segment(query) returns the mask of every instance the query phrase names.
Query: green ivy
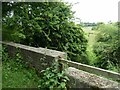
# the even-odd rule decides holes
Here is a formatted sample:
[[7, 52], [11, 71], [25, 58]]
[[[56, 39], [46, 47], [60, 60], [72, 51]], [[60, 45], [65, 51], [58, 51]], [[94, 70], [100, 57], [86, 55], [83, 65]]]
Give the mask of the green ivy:
[[57, 68], [60, 66], [56, 63], [53, 63], [53, 65], [45, 70], [41, 73], [41, 79], [39, 81], [39, 86], [37, 87], [42, 88], [47, 88], [51, 90], [56, 89], [68, 90], [67, 89], [67, 83], [69, 80], [69, 78], [65, 75], [65, 71], [63, 70], [61, 71]]

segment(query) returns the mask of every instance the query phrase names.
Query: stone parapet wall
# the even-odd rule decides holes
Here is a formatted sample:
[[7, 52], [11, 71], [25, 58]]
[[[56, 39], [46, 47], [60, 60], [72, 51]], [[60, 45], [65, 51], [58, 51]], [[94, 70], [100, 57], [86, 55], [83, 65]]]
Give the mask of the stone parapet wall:
[[3, 44], [7, 46], [8, 50], [8, 54], [12, 57], [14, 57], [17, 52], [21, 53], [20, 54], [23, 58], [23, 59], [29, 66], [34, 67], [35, 67], [36, 70], [38, 70], [38, 72], [42, 72], [41, 71], [46, 69], [46, 68], [51, 66], [53, 62], [57, 61], [59, 59], [65, 58], [64, 59], [67, 57], [66, 53], [54, 50], [52, 50], [45, 48], [37, 48], [28, 46], [15, 43], [9, 42], [11, 43], [2, 42]]
[[71, 61], [64, 59], [60, 59], [59, 62], [65, 64], [66, 64], [70, 67], [73, 67], [77, 69], [85, 71], [91, 73], [104, 77], [108, 78], [113, 80], [120, 81], [120, 73], [115, 72], [103, 69], [92, 66], [80, 63]]
[[70, 68], [66, 69], [65, 74], [69, 77], [70, 81], [68, 83], [69, 87], [72, 88], [82, 88], [80, 89], [87, 88], [83, 90], [88, 90], [88, 88], [91, 90], [120, 90], [120, 84], [114, 81], [106, 79], [106, 78], [101, 77], [94, 74], [89, 73], [81, 70], [79, 70], [73, 67], [68, 67]]
[[[30, 66], [35, 67], [38, 72], [42, 72], [41, 71], [46, 69], [46, 68], [51, 66], [53, 62], [57, 61], [61, 64], [63, 65], [67, 65], [68, 67], [65, 72], [65, 73], [70, 79], [69, 83], [68, 81], [68, 86], [71, 88], [90, 88], [90, 90], [120, 90], [120, 83], [107, 79], [108, 78], [110, 78], [114, 80], [119, 80], [120, 74], [115, 72], [113, 72], [106, 70], [102, 69], [87, 65], [67, 60], [67, 55], [66, 53], [54, 50], [52, 50], [44, 48], [37, 48], [28, 46], [15, 43], [0, 42], [1, 43], [7, 46], [9, 55], [12, 57], [14, 57], [18, 49], [22, 56], [24, 61], [28, 63]], [[85, 90], [89, 90], [87, 89], [82, 89]], [[64, 69], [64, 66], [63, 67]]]

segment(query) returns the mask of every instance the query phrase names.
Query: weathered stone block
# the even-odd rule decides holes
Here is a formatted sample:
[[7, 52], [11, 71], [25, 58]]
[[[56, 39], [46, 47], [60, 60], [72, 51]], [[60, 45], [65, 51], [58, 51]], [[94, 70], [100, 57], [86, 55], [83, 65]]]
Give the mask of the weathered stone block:
[[69, 77], [70, 81], [68, 82], [68, 86], [70, 86], [70, 88], [90, 88], [92, 90], [120, 90], [120, 84], [114, 81], [106, 79], [106, 78], [101, 77], [94, 74], [93, 74], [80, 70], [77, 69], [72, 67], [69, 67], [65, 72], [65, 74]]

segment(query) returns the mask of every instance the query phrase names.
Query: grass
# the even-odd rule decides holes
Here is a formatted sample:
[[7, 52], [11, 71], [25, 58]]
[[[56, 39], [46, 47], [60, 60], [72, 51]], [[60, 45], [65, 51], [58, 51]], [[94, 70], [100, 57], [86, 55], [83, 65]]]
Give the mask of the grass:
[[5, 88], [37, 88], [38, 86], [39, 81], [40, 79], [37, 75], [34, 69], [31, 69], [27, 67], [22, 63], [18, 62], [18, 60], [12, 59], [4, 57], [3, 59], [4, 59], [2, 63], [2, 87]]
[[93, 51], [93, 46], [96, 42], [95, 38], [98, 32], [98, 31], [93, 30], [95, 31], [91, 30], [93, 28], [91, 27], [84, 27], [83, 29], [86, 34], [86, 37], [88, 41], [87, 51], [86, 49], [88, 56], [89, 60], [89, 64], [95, 66], [93, 65], [96, 59], [97, 58], [95, 53]]

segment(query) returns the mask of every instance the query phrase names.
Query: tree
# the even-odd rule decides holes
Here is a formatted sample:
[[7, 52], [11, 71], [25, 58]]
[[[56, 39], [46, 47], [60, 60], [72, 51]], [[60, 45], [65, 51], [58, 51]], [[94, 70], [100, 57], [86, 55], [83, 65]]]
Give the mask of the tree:
[[84, 36], [84, 33], [80, 26], [81, 25], [77, 25], [73, 22], [70, 20], [75, 17], [73, 17], [73, 13], [71, 10], [71, 6], [66, 4], [63, 2], [41, 2], [37, 3], [29, 2], [15, 2], [11, 3], [3, 3], [3, 7], [5, 7], [3, 10], [3, 40], [7, 40], [16, 42], [31, 46], [38, 47], [46, 47], [52, 49], [63, 51], [64, 51], [68, 53], [68, 59], [85, 63], [87, 63], [86, 54], [86, 47], [87, 41]]

